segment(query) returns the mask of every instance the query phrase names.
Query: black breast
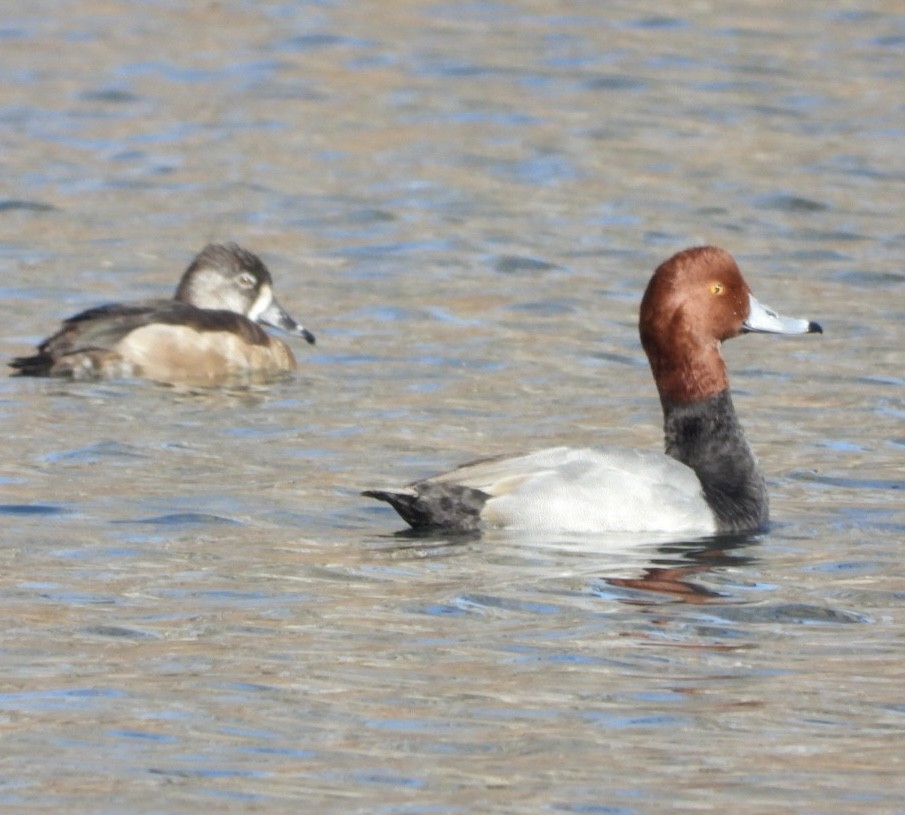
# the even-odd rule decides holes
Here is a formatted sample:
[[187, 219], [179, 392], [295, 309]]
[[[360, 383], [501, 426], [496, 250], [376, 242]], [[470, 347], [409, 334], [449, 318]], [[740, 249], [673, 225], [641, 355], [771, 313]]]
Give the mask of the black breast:
[[666, 453], [689, 466], [697, 473], [705, 496], [716, 516], [720, 532], [748, 532], [763, 528], [769, 519], [769, 503], [764, 479], [737, 418], [729, 391], [725, 391], [703, 401], [690, 404], [663, 404]]

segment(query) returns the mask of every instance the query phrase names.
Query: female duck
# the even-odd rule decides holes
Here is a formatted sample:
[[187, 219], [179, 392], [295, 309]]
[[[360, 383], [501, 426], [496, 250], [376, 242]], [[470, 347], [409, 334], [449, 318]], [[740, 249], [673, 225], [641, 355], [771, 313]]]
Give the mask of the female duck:
[[296, 361], [287, 344], [267, 334], [258, 323], [274, 326], [314, 343], [314, 335], [291, 318], [274, 297], [271, 274], [259, 257], [233, 243], [208, 245], [195, 257], [184, 274], [173, 298], [102, 306], [85, 311], [64, 321], [60, 330], [40, 344], [34, 356], [16, 358], [9, 364], [19, 376], [66, 376], [79, 379], [138, 376], [164, 382], [187, 382], [210, 383], [238, 377], [273, 375], [296, 368]]
[[604, 532], [611, 531], [659, 531], [701, 535], [759, 530], [768, 523], [768, 499], [764, 479], [735, 414], [720, 343], [746, 332], [798, 334], [823, 332], [815, 322], [781, 317], [755, 300], [731, 255], [715, 247], [695, 247], [676, 254], [657, 267], [640, 305], [640, 336], [657, 385], [664, 416], [666, 453], [606, 449], [557, 447], [525, 455], [486, 459], [396, 490], [370, 490], [363, 494], [390, 503], [408, 524], [417, 529], [475, 530], [486, 525], [542, 531]]

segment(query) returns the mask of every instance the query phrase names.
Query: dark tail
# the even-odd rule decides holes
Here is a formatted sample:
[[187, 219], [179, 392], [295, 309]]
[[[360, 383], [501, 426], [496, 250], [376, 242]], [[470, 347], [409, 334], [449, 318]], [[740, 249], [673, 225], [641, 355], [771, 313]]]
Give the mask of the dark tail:
[[480, 513], [489, 496], [480, 490], [456, 484], [438, 483], [425, 480], [403, 490], [368, 490], [361, 494], [389, 503], [410, 526], [419, 531], [440, 530], [451, 532], [474, 532], [481, 527]]
[[20, 357], [12, 359], [8, 364], [13, 370], [13, 376], [49, 376], [54, 361], [50, 355], [40, 353], [29, 357]]
[[415, 529], [430, 527], [429, 520], [423, 511], [418, 508], [418, 496], [413, 493], [378, 490], [368, 490], [361, 492], [363, 496], [372, 498], [389, 503], [406, 522]]

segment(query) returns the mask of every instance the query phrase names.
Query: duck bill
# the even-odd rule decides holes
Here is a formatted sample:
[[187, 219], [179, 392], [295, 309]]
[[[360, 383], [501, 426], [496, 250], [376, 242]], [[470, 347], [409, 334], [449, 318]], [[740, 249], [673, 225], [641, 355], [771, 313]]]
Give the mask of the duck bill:
[[282, 307], [274, 297], [268, 306], [257, 318], [257, 322], [280, 329], [290, 334], [303, 337], [310, 344], [315, 344], [315, 335], [295, 321]]
[[784, 317], [761, 303], [751, 295], [749, 295], [749, 314], [741, 329], [745, 332], [788, 334], [822, 333], [822, 328], [818, 323], [804, 319]]

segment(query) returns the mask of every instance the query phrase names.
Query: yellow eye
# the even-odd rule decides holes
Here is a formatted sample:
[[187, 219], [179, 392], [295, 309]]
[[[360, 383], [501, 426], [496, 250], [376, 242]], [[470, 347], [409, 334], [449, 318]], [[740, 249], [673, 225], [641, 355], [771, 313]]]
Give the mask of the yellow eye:
[[710, 293], [717, 296], [724, 294], [725, 289], [724, 285], [720, 282], [715, 282], [710, 285]]

